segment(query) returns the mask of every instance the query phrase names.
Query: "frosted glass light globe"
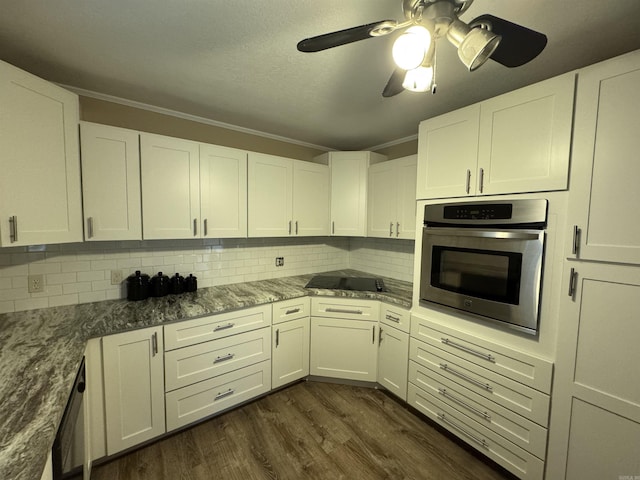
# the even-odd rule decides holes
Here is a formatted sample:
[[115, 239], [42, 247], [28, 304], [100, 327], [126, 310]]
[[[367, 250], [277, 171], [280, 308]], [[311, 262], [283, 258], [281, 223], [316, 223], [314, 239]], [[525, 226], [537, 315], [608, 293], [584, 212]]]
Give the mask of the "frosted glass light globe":
[[411, 70], [417, 68], [422, 64], [431, 44], [431, 36], [428, 30], [421, 26], [416, 25], [409, 28], [395, 40], [392, 50], [392, 56], [397, 66], [405, 70]]
[[433, 67], [424, 67], [420, 66], [420, 67], [407, 71], [402, 86], [409, 91], [418, 92], [426, 92], [432, 89], [433, 73]]

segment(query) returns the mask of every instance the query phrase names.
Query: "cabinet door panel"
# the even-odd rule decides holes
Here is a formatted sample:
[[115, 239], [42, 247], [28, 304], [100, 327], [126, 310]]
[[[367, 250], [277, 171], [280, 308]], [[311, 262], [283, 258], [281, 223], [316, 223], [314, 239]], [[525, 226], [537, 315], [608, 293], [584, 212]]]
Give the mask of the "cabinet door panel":
[[370, 152], [330, 152], [329, 157], [331, 176], [331, 215], [332, 229], [331, 234], [337, 236], [366, 236], [367, 210], [367, 178], [368, 168], [371, 156], [380, 157]]
[[82, 122], [81, 127], [83, 205], [86, 224], [85, 240], [138, 240], [142, 238], [140, 177], [139, 134], [135, 131], [104, 125]]
[[174, 138], [148, 134], [140, 134], [143, 220], [143, 235], [145, 239], [165, 239], [194, 238], [200, 235], [197, 225], [200, 217], [199, 178], [199, 147], [197, 143]]
[[245, 151], [211, 145], [200, 144], [200, 181], [202, 226], [201, 230], [203, 238], [214, 238], [245, 237], [247, 233], [247, 155]]
[[401, 159], [395, 160], [396, 164], [397, 180], [397, 192], [396, 199], [397, 203], [396, 214], [396, 238], [411, 239], [415, 239], [416, 221], [416, 184], [417, 162], [417, 155], [412, 155]]
[[329, 166], [300, 161], [294, 161], [293, 178], [293, 207], [292, 218], [294, 222], [294, 235], [303, 236], [312, 236], [329, 235], [329, 204], [330, 200], [329, 185]]
[[299, 319], [286, 322], [273, 326], [272, 373], [272, 388], [276, 388], [305, 377], [309, 374], [310, 323], [309, 317]]
[[377, 381], [383, 386], [400, 398], [406, 401], [407, 389], [408, 367], [409, 334], [385, 325], [380, 327], [379, 336], [379, 344]]
[[393, 160], [389, 162], [382, 162], [374, 165], [369, 168], [368, 199], [368, 210], [367, 233], [369, 237], [391, 238], [395, 238], [396, 208], [397, 203], [396, 196], [397, 189], [396, 184], [396, 171], [394, 167]]

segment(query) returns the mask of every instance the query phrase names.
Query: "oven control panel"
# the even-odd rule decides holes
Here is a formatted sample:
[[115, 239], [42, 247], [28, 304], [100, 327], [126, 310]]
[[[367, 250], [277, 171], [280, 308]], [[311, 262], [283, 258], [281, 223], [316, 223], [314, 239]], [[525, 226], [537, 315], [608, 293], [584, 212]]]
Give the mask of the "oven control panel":
[[466, 205], [453, 205], [445, 206], [443, 210], [443, 219], [468, 220], [492, 220], [496, 219], [503, 220], [512, 218], [512, 204], [486, 204], [480, 205], [468, 204]]

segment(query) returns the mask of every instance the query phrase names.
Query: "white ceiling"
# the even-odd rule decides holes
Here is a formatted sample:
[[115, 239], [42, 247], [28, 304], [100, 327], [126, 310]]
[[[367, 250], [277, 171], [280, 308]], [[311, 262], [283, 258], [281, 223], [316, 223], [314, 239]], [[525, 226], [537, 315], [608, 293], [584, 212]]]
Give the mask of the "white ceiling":
[[0, 31], [0, 59], [54, 82], [172, 110], [333, 149], [346, 150], [368, 148], [416, 135], [419, 121], [640, 47], [640, 0], [476, 0], [461, 18], [468, 21], [486, 12], [547, 34], [549, 41], [541, 56], [524, 66], [510, 70], [492, 61], [470, 74], [459, 61], [453, 47], [442, 39], [438, 45], [438, 90], [436, 95], [406, 92], [388, 99], [380, 95], [393, 69], [390, 52], [395, 35], [370, 39], [316, 53], [298, 53], [296, 43], [304, 38], [385, 19], [404, 20], [400, 0], [174, 0], [1, 0]]

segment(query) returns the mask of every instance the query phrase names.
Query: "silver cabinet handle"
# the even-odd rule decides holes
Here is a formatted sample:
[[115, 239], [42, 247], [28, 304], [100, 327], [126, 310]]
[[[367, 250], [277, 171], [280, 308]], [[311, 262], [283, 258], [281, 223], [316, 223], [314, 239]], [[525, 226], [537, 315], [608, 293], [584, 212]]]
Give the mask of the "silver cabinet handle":
[[194, 218], [193, 223], [193, 232], [194, 236], [197, 236], [197, 218]]
[[390, 222], [389, 236], [392, 237], [393, 235], [393, 222]]
[[444, 388], [438, 388], [439, 393], [443, 396], [460, 405], [466, 408], [473, 413], [487, 420], [491, 420], [491, 417], [486, 411], [484, 412], [465, 402], [453, 396]]
[[466, 193], [468, 194], [470, 193], [471, 177], [471, 170], [469, 169], [467, 169], [466, 176]]
[[221, 356], [216, 357], [216, 358], [213, 363], [218, 363], [230, 360], [234, 358], [236, 354], [232, 353], [228, 353], [228, 354]]
[[276, 336], [275, 343], [276, 349], [279, 345], [279, 329], [276, 330]]
[[93, 217], [88, 217], [87, 220], [87, 225], [88, 233], [87, 231], [88, 238], [92, 238], [94, 235], [94, 226]]
[[218, 331], [227, 329], [231, 328], [235, 326], [235, 324], [230, 322], [224, 325], [218, 325], [214, 328], [213, 332], [217, 332]]
[[292, 221], [289, 221], [288, 224], [288, 234], [291, 235], [292, 229]]
[[379, 339], [378, 344], [380, 345], [382, 341], [382, 338], [383, 330], [381, 327], [379, 330]]
[[453, 428], [469, 438], [480, 445], [485, 448], [489, 448], [489, 444], [483, 439], [479, 438], [468, 431], [462, 427], [453, 422], [446, 417], [444, 413], [437, 413], [437, 417], [442, 421]]
[[205, 237], [208, 236], [208, 219], [204, 219], [203, 224], [203, 234]]
[[450, 367], [444, 363], [439, 363], [440, 368], [456, 376], [476, 385], [492, 393], [493, 388], [490, 384], [486, 384], [479, 381], [469, 376]]
[[10, 232], [10, 243], [14, 243], [18, 241], [18, 227], [17, 216], [11, 216], [10, 218], [9, 216]]
[[349, 314], [362, 315], [364, 311], [360, 310], [339, 309], [337, 308], [327, 308], [324, 310], [328, 313], [340, 313]]
[[295, 235], [298, 235], [298, 222], [296, 219], [295, 224]]
[[388, 320], [398, 323], [400, 323], [400, 318], [386, 313], [385, 318]]
[[376, 329], [375, 324], [372, 328], [372, 344], [375, 344], [375, 327]]
[[335, 234], [335, 221], [332, 221], [332, 234]]
[[399, 235], [400, 229], [400, 223], [396, 223], [396, 237], [400, 236]]
[[575, 270], [575, 268], [571, 268], [570, 272], [569, 285], [568, 296], [574, 298], [576, 291], [576, 283], [577, 273]]
[[235, 390], [233, 389], [229, 389], [229, 390], [219, 393], [215, 396], [214, 401], [216, 401], [231, 395], [235, 393]]
[[152, 336], [152, 356], [155, 356], [157, 353], [158, 355], [158, 339], [157, 332], [154, 332]]
[[486, 359], [488, 361], [495, 363], [495, 357], [489, 354], [484, 353], [477, 351], [465, 346], [452, 341], [449, 338], [441, 337], [441, 342], [446, 345], [453, 347], [471, 354], [478, 357]]
[[484, 173], [484, 169], [482, 168], [480, 168], [479, 173], [479, 187], [480, 193], [483, 193]]
[[285, 315], [288, 315], [300, 312], [300, 308], [292, 308], [294, 309], [290, 309], [285, 312]]
[[573, 254], [577, 256], [579, 252], [580, 244], [581, 229], [580, 229], [578, 225], [574, 225], [573, 231], [573, 235], [572, 254]]

